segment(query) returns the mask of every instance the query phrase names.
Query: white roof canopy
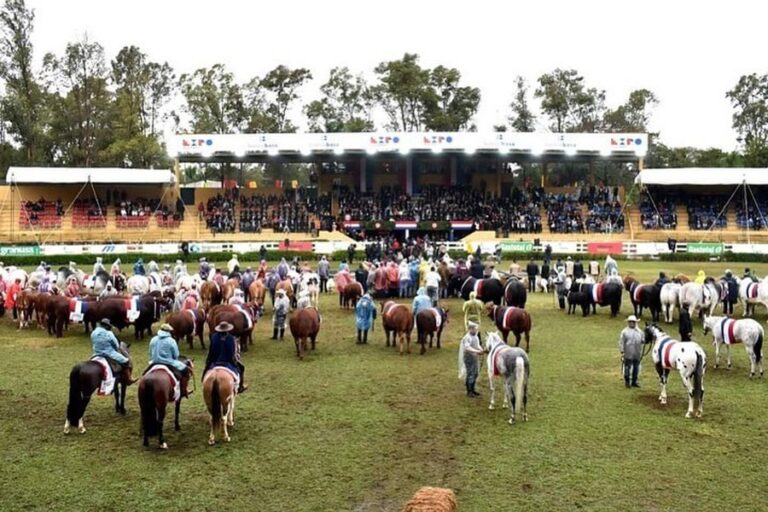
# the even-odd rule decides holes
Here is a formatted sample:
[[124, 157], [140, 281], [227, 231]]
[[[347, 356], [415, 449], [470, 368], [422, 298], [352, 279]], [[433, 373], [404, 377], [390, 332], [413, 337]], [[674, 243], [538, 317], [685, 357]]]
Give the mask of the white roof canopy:
[[768, 168], [649, 168], [639, 172], [635, 179], [635, 184], [650, 185], [700, 185], [704, 186], [719, 185], [740, 185], [745, 183], [749, 185], [768, 185]]
[[147, 184], [151, 185], [170, 184], [175, 183], [175, 175], [168, 169], [103, 168], [34, 167], [19, 167], [11, 166], [8, 170], [5, 181], [9, 184], [80, 184], [90, 182], [94, 184], [135, 184], [140, 185]]

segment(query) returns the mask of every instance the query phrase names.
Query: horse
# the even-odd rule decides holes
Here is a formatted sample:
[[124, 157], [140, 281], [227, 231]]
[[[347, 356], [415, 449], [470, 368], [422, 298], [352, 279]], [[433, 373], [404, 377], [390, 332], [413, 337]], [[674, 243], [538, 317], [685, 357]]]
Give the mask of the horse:
[[208, 441], [209, 446], [215, 444], [215, 430], [221, 430], [224, 441], [229, 443], [230, 439], [227, 427], [234, 425], [234, 418], [235, 398], [237, 394], [239, 376], [227, 367], [213, 366], [206, 374], [203, 380], [203, 395], [209, 415], [210, 431]]
[[138, 387], [138, 398], [141, 415], [141, 421], [144, 447], [149, 446], [149, 437], [158, 436], [159, 448], [164, 450], [168, 449], [163, 430], [163, 425], [168, 404], [175, 401], [174, 429], [180, 432], [180, 425], [179, 420], [181, 399], [185, 397], [175, 392], [177, 384], [181, 389], [186, 389], [186, 385], [192, 378], [193, 362], [181, 355], [178, 359], [186, 364], [189, 370], [180, 383], [176, 383], [176, 378], [171, 371], [164, 365], [154, 365], [141, 377]]
[[633, 312], [639, 319], [642, 315], [642, 310], [646, 307], [650, 309], [653, 321], [658, 321], [661, 313], [660, 290], [654, 285], [646, 285], [639, 283], [634, 276], [628, 274], [623, 278], [624, 287], [629, 293], [631, 302], [633, 306]]
[[695, 417], [701, 417], [703, 413], [703, 403], [704, 391], [703, 380], [706, 368], [706, 355], [702, 348], [695, 342], [681, 342], [673, 339], [667, 335], [655, 324], [647, 324], [644, 331], [644, 344], [654, 343], [651, 350], [653, 359], [660, 381], [661, 389], [659, 400], [662, 405], [667, 405], [667, 393], [666, 389], [670, 370], [677, 369], [688, 392], [689, 398], [688, 408], [685, 417], [690, 419], [695, 413]]
[[461, 277], [457, 275], [452, 280], [452, 284], [455, 288], [459, 282], [458, 286], [459, 294], [464, 301], [468, 300], [470, 292], [475, 291], [477, 299], [483, 302], [492, 302], [497, 305], [500, 305], [504, 296], [505, 287], [500, 280], [492, 278], [484, 279], [477, 279], [473, 277], [468, 277], [462, 281]]
[[309, 294], [309, 300], [313, 307], [318, 308], [319, 302], [319, 285], [320, 279], [318, 274], [313, 272], [307, 272], [301, 275], [300, 288], [302, 290], [307, 290]]
[[673, 314], [675, 309], [675, 305], [679, 302], [679, 296], [682, 288], [681, 284], [674, 282], [668, 282], [663, 285], [660, 291], [660, 302], [665, 322], [669, 324], [673, 322]]
[[680, 285], [685, 284], [691, 282], [690, 278], [686, 275], [682, 273], [680, 273], [675, 275], [672, 279], [673, 281], [682, 284]]
[[302, 360], [304, 353], [307, 349], [307, 340], [311, 341], [311, 350], [315, 351], [316, 345], [316, 339], [319, 332], [321, 320], [319, 313], [314, 307], [309, 307], [295, 310], [289, 321], [289, 327], [295, 342], [297, 357]]
[[127, 279], [126, 286], [129, 294], [134, 295], [144, 295], [150, 292], [150, 281], [147, 276], [139, 275], [134, 275]]
[[417, 341], [421, 346], [420, 354], [423, 355], [426, 351], [426, 339], [429, 335], [429, 348], [432, 348], [435, 333], [437, 337], [437, 348], [441, 349], [441, 334], [448, 320], [448, 313], [446, 309], [441, 307], [436, 308], [429, 308], [420, 310], [416, 315]]
[[250, 301], [258, 303], [262, 306], [265, 302], [266, 292], [267, 290], [263, 280], [259, 279], [255, 279], [250, 285], [248, 289], [248, 296]]
[[19, 293], [14, 306], [16, 310], [19, 324], [18, 330], [21, 330], [22, 328], [29, 327], [29, 322], [32, 317], [35, 310], [35, 307], [37, 292], [30, 289], [24, 289]]
[[222, 304], [222, 287], [217, 283], [210, 281], [205, 281], [200, 287], [200, 298], [202, 307], [207, 311], [216, 305]]
[[357, 302], [363, 294], [363, 290], [362, 286], [359, 282], [355, 281], [350, 281], [345, 287], [342, 294], [343, 305], [344, 309], [355, 309]]
[[527, 297], [527, 291], [525, 285], [517, 278], [513, 276], [508, 279], [504, 289], [504, 304], [508, 306], [513, 306], [521, 308], [525, 308]]
[[489, 410], [493, 410], [495, 406], [495, 397], [494, 376], [502, 376], [504, 380], [505, 399], [502, 407], [508, 407], [510, 411], [509, 423], [514, 424], [516, 418], [522, 413], [523, 421], [528, 421], [527, 409], [528, 393], [528, 383], [530, 372], [530, 365], [527, 353], [521, 348], [508, 346], [497, 333], [491, 332], [486, 335], [486, 351], [488, 352], [486, 364], [490, 390], [490, 399]]
[[[107, 373], [102, 364], [94, 360], [77, 363], [72, 369], [69, 378], [70, 385], [64, 433], [69, 434], [71, 428], [76, 427], [81, 434], [86, 432], [83, 422], [83, 418], [93, 392], [100, 388], [107, 377]], [[103, 390], [105, 394], [115, 394], [115, 411], [122, 415], [126, 414], [125, 405], [126, 387], [134, 382], [131, 378], [132, 365], [130, 364], [114, 377], [115, 381], [111, 385], [111, 390], [108, 382]], [[129, 346], [121, 341], [119, 351], [130, 359]], [[98, 393], [102, 395], [102, 389]]]
[[276, 283], [275, 288], [275, 293], [281, 289], [285, 291], [286, 295], [290, 302], [292, 307], [295, 307], [294, 287], [290, 279], [285, 279]]
[[767, 308], [768, 308], [768, 284], [762, 281], [755, 284], [751, 279], [742, 279], [739, 283], [739, 300], [744, 302], [743, 316], [750, 316], [754, 314], [756, 304], [761, 304]]
[[684, 304], [688, 304], [692, 315], [697, 314], [701, 317], [704, 315], [712, 316], [720, 299], [720, 286], [712, 278], [708, 278], [703, 285], [693, 282], [689, 282], [682, 285], [679, 296], [680, 307], [682, 308]]
[[716, 349], [715, 362], [715, 368], [719, 368], [720, 352], [720, 345], [724, 343], [727, 347], [727, 367], [731, 369], [731, 345], [743, 342], [751, 363], [750, 379], [755, 376], [756, 368], [759, 367], [761, 379], [763, 375], [762, 350], [764, 335], [764, 330], [761, 324], [751, 319], [743, 319], [737, 320], [726, 317], [712, 316], [705, 316], [703, 321], [704, 327], [704, 336], [711, 330], [713, 335], [713, 343]]
[[206, 348], [204, 340], [204, 329], [206, 317], [205, 309], [200, 308], [195, 309], [186, 309], [178, 312], [172, 313], [166, 317], [166, 322], [170, 324], [173, 328], [174, 337], [180, 341], [184, 336], [189, 346], [190, 350], [193, 349], [193, 337], [198, 335], [202, 349]]
[[605, 306], [610, 306], [612, 319], [617, 316], [621, 308], [622, 286], [614, 282], [606, 283], [581, 283], [577, 280], [572, 283], [571, 292], [578, 292], [574, 295], [569, 294], [569, 309], [573, 300], [582, 307], [582, 312], [583, 316], [587, 316], [591, 307], [593, 314], [596, 314], [596, 305]]
[[388, 301], [381, 304], [382, 310], [382, 323], [386, 338], [386, 346], [390, 347], [390, 333], [393, 333], [392, 346], [395, 347], [395, 336], [399, 341], [400, 354], [403, 355], [404, 344], [406, 344], [407, 353], [410, 354], [410, 348], [411, 332], [413, 329], [414, 318], [409, 308], [405, 305], [397, 303], [393, 301]]
[[209, 332], [213, 332], [216, 325], [223, 321], [230, 323], [235, 327], [231, 334], [239, 339], [240, 347], [241, 352], [247, 352], [249, 344], [253, 345], [252, 333], [259, 317], [260, 307], [256, 304], [252, 303], [248, 303], [241, 306], [221, 304], [213, 307], [206, 315], [209, 329]]
[[486, 310], [488, 315], [494, 322], [497, 328], [502, 332], [504, 343], [507, 343], [509, 333], [512, 332], [516, 340], [516, 346], [520, 346], [521, 334], [525, 333], [526, 348], [526, 352], [529, 352], [530, 336], [530, 331], [532, 327], [532, 323], [530, 315], [526, 310], [514, 307], [503, 307], [495, 305], [492, 303], [486, 303]]

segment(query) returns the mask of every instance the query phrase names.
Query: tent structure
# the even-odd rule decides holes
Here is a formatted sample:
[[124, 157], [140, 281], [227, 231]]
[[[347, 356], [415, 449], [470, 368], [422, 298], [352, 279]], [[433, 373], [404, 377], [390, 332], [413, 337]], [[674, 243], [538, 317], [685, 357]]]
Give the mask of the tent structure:
[[21, 167], [11, 166], [8, 170], [6, 177], [6, 183], [16, 185], [41, 184], [82, 184], [89, 183], [93, 184], [154, 185], [169, 185], [175, 182], [175, 175], [168, 169], [101, 168], [82, 168], [62, 167], [58, 168], [46, 167]]
[[768, 168], [648, 168], [641, 171], [635, 178], [635, 184], [647, 186], [653, 185], [658, 186], [693, 185], [709, 186], [716, 185], [768, 185]]

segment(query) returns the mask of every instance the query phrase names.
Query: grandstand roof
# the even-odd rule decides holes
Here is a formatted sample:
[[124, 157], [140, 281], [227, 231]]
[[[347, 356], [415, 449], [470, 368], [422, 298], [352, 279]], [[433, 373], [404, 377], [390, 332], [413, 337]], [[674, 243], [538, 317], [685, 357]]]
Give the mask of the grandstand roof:
[[458, 154], [512, 155], [531, 160], [555, 160], [559, 158], [633, 160], [644, 157], [648, 146], [648, 134], [626, 133], [539, 133], [493, 132], [370, 132], [366, 133], [290, 133], [246, 134], [176, 134], [169, 143], [170, 153], [185, 162], [224, 161], [264, 161], [274, 157], [303, 160], [349, 155], [373, 155], [379, 153], [387, 153], [396, 155], [445, 153]]
[[635, 178], [635, 183], [646, 185], [700, 185], [704, 186], [717, 185], [740, 185], [744, 183], [751, 185], [768, 185], [768, 168], [649, 168], [641, 171]]
[[168, 169], [101, 168], [43, 167], [21, 167], [11, 166], [8, 170], [5, 181], [9, 184], [73, 184], [90, 182], [94, 184], [170, 184], [175, 182], [175, 175]]

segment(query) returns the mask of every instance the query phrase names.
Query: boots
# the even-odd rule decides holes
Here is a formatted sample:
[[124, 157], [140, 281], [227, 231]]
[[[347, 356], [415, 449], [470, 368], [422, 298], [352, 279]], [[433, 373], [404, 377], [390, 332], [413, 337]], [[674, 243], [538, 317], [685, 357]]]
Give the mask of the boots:
[[285, 329], [283, 328], [284, 329], [280, 329], [279, 336], [280, 340], [282, 341], [284, 337]]
[[359, 329], [357, 329], [357, 339], [356, 344], [362, 344], [361, 333], [362, 331]]
[[273, 340], [277, 340], [278, 330], [277, 328], [273, 328], [273, 334], [271, 338], [269, 339]]
[[365, 344], [367, 344], [368, 332], [368, 330], [364, 330], [366, 331], [363, 331], [363, 339], [362, 343]]

